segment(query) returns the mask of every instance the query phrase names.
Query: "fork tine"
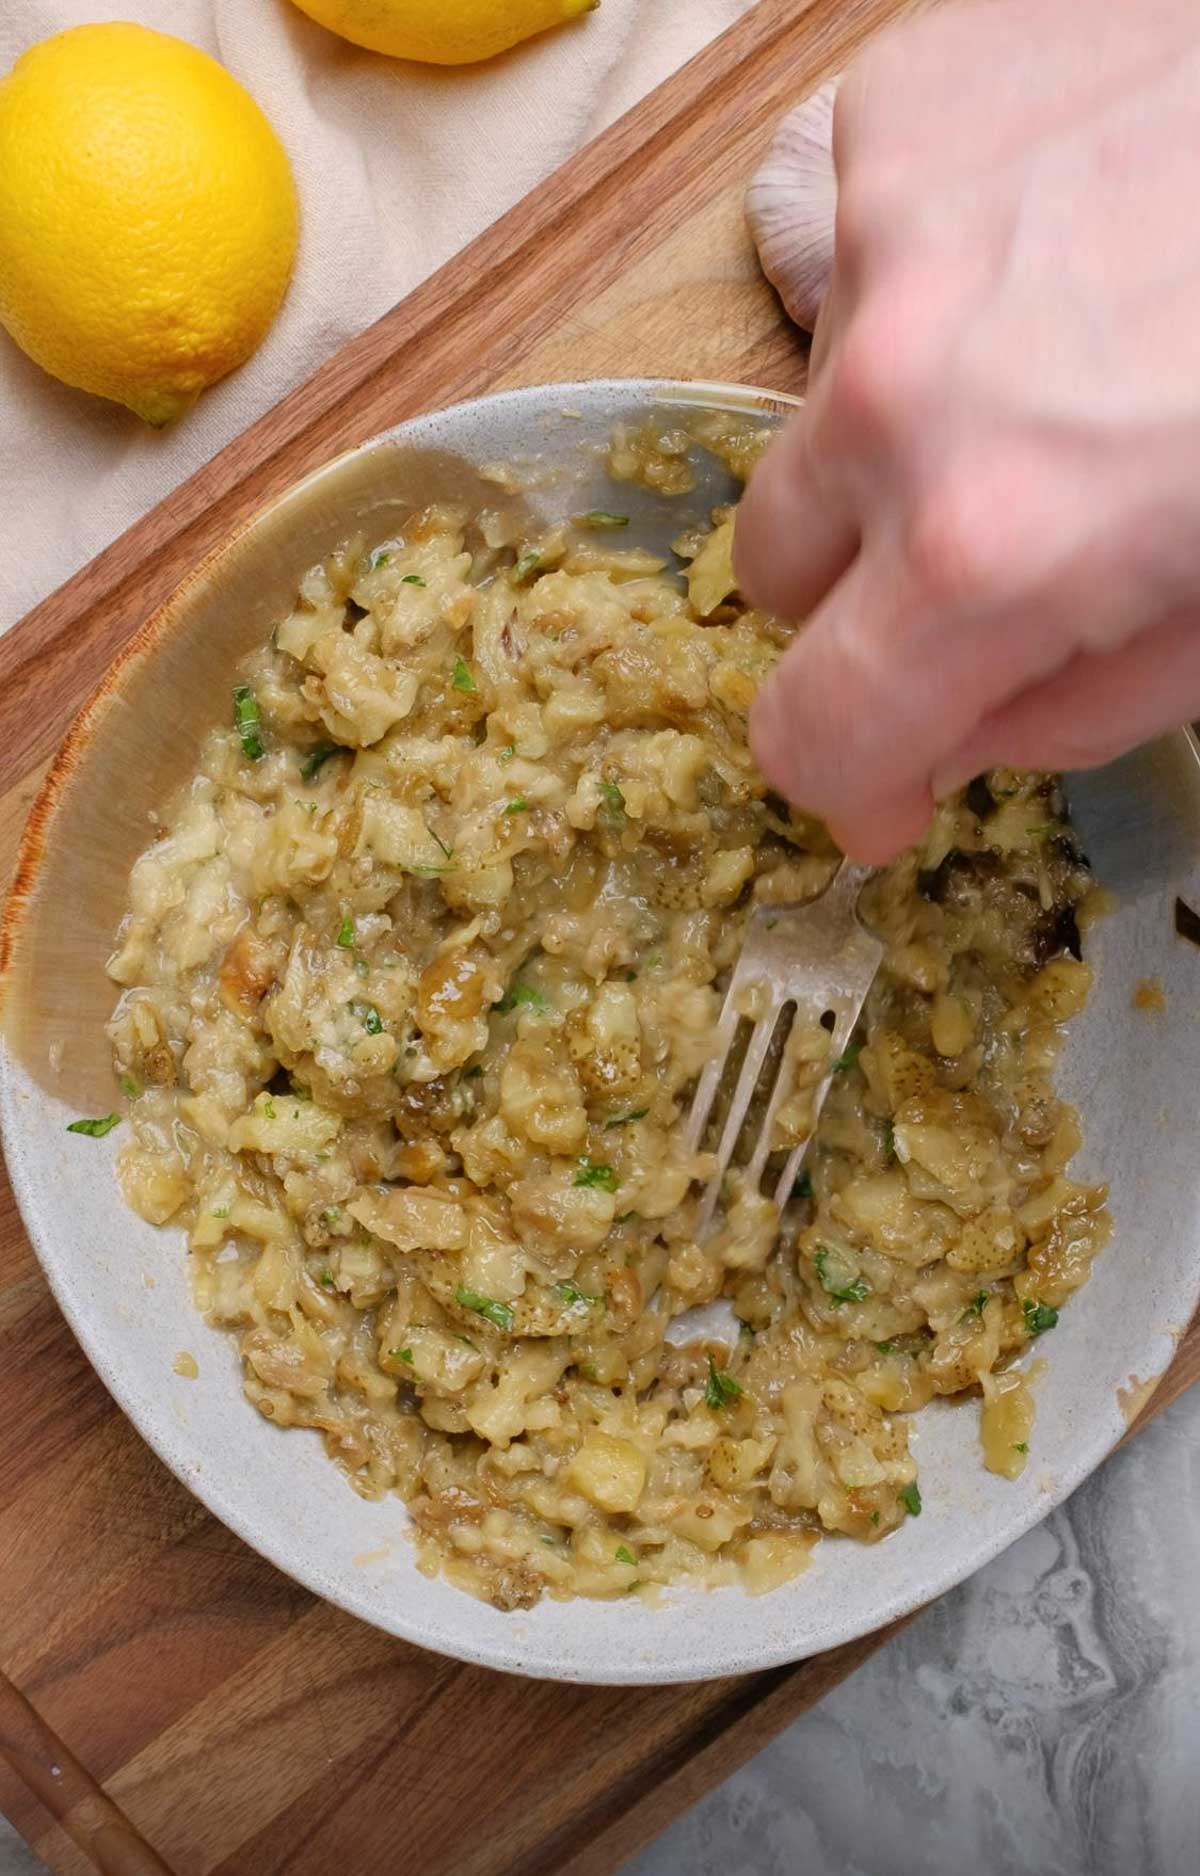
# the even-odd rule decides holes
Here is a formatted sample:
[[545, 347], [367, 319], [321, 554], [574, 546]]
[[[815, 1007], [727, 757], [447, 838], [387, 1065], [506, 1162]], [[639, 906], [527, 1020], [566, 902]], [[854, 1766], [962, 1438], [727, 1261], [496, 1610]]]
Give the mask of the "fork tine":
[[[770, 1150], [770, 1136], [776, 1112], [789, 1090], [794, 1076], [794, 1066], [788, 1054], [788, 1044], [798, 1012], [792, 1005], [790, 1019], [787, 1024], [779, 1066], [764, 1113], [752, 1156], [746, 1170], [749, 1185], [758, 1186]], [[780, 1006], [780, 1016], [788, 1010], [790, 1002], [786, 1001]]]
[[706, 1189], [697, 1220], [697, 1234], [705, 1231], [714, 1213], [723, 1178], [741, 1133], [747, 1111], [753, 1098], [778, 1020], [782, 1006], [776, 1002], [755, 1021], [717, 1150], [717, 1165]]
[[[775, 1189], [774, 1202], [781, 1212], [788, 1199], [813, 1136], [819, 1115], [832, 1083], [832, 1066], [814, 1092], [811, 1129], [788, 1157]], [[838, 1060], [847, 1047], [860, 1011], [860, 1005], [843, 1006], [838, 1011], [830, 1039], [830, 1063]], [[764, 1143], [766, 1129], [756, 1148], [755, 1158], [760, 1168], [765, 1161], [766, 1153], [759, 1160], [759, 1153]]]
[[735, 1006], [735, 994], [738, 988], [736, 976], [729, 987], [713, 1039], [713, 1052], [703, 1070], [696, 1087], [685, 1133], [685, 1149], [690, 1153], [697, 1151], [702, 1140], [738, 1028], [739, 1014]]

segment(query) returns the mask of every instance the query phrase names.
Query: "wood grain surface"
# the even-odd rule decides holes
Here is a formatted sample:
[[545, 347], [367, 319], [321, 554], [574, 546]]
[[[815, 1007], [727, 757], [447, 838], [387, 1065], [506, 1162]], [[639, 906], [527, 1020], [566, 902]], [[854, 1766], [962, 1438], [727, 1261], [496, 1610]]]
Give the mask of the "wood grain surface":
[[[457, 1665], [383, 1636], [311, 1597], [232, 1537], [165, 1471], [113, 1406], [60, 1317], [28, 1248], [6, 1184], [0, 1183], [0, 1413], [6, 1434], [0, 1477], [0, 1806], [59, 1876], [208, 1876], [376, 1876], [401, 1864], [437, 1876], [604, 1876], [868, 1657], [886, 1633], [774, 1673], [686, 1688], [594, 1689], [531, 1683]], [[761, 0], [745, 19], [240, 438], [0, 641], [0, 876], [7, 876], [28, 806], [67, 724], [130, 633], [198, 560], [300, 473], [407, 415], [502, 386], [573, 376], [654, 374], [732, 379], [796, 391], [803, 384], [804, 350], [759, 276], [740, 216], [743, 185], [780, 114], [846, 61], [865, 36], [906, 8], [902, 0]], [[1200, 1375], [1200, 1333], [1193, 1330], [1148, 1411], [1156, 1411]]]

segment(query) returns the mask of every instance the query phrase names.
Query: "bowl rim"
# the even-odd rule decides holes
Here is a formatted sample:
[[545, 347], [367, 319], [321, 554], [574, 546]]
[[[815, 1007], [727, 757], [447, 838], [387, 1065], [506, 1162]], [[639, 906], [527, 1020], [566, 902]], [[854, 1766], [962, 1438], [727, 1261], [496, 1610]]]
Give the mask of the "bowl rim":
[[[817, 1648], [729, 1646], [724, 1658], [691, 1665], [611, 1660], [527, 1662], [518, 1635], [498, 1646], [484, 1637], [432, 1638], [402, 1602], [382, 1616], [365, 1585], [361, 1594], [330, 1583], [317, 1556], [306, 1557], [273, 1533], [264, 1534], [230, 1502], [218, 1473], [189, 1471], [117, 1368], [110, 1366], [100, 1336], [55, 1258], [44, 1258], [32, 1219], [39, 1215], [23, 1153], [6, 1155], [14, 1195], [34, 1254], [60, 1309], [104, 1386], [161, 1463], [242, 1541], [291, 1579], [359, 1619], [403, 1641], [472, 1665], [529, 1676], [593, 1685], [672, 1684], [778, 1668], [870, 1635], [935, 1600], [1037, 1525], [1103, 1461], [1122, 1435], [1105, 1419], [1078, 1440], [1051, 1493], [1040, 1494], [995, 1533], [947, 1547], [945, 1564], [927, 1574], [920, 1595], [884, 1590], [865, 1616], [859, 1611], [832, 1625]], [[546, 396], [609, 392], [614, 400], [742, 408], [748, 413], [784, 414], [801, 406], [804, 399], [762, 388], [707, 381], [642, 378], [555, 381], [478, 397], [410, 418], [314, 467], [272, 497], [208, 551], [133, 633], [73, 720], [35, 798], [20, 844], [17, 867], [0, 919], [0, 1017], [18, 943], [60, 807], [98, 726], [132, 666], [150, 657], [199, 582], [207, 578], [225, 555], [285, 503], [294, 502], [350, 461], [407, 437], [429, 419], [526, 402], [543, 409]], [[0, 1031], [0, 1138], [13, 1111], [12, 1065]], [[1195, 1271], [1190, 1302], [1194, 1310], [1200, 1285], [1199, 1270]], [[1188, 730], [1189, 747], [1200, 764], [1200, 746]]]

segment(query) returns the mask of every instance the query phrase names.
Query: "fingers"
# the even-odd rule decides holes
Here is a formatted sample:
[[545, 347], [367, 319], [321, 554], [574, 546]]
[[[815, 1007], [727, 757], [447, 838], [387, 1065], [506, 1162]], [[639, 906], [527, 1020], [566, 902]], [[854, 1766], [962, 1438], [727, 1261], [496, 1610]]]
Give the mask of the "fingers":
[[867, 623], [879, 615], [866, 565], [860, 558], [792, 644], [754, 702], [750, 722], [751, 748], [760, 770], [783, 795], [824, 817], [839, 845], [855, 859], [880, 865], [917, 839], [929, 821], [934, 803], [928, 780], [930, 763], [913, 728], [929, 704], [918, 707], [901, 693], [893, 660], [881, 654]]
[[1079, 653], [1054, 676], [1030, 688], [985, 718], [937, 768], [932, 785], [939, 798], [985, 769], [1001, 765], [1052, 770], [1094, 767], [1113, 759], [1154, 736], [1200, 714], [1200, 615], [1192, 613], [1165, 622], [1111, 653]]
[[848, 568], [858, 547], [858, 528], [850, 505], [818, 472], [811, 445], [812, 424], [808, 411], [794, 417], [762, 458], [740, 503], [735, 531], [734, 563], [740, 589], [752, 603], [785, 618], [803, 618]]

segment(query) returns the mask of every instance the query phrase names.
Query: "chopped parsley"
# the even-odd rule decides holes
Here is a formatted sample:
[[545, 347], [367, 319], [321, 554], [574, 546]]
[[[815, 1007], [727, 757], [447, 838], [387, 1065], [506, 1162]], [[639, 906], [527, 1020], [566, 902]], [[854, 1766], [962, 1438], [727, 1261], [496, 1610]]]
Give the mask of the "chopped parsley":
[[212, 1210], [211, 1216], [218, 1219], [228, 1219], [231, 1214], [231, 1205], [225, 1205]]
[[602, 779], [599, 785], [603, 805], [601, 811], [605, 818], [615, 824], [623, 822], [626, 814], [625, 799], [621, 789], [614, 783]]
[[314, 748], [301, 766], [301, 778], [306, 783], [312, 782], [329, 759], [338, 754], [346, 753], [340, 746], [332, 743], [323, 743]]
[[372, 570], [386, 566], [390, 562], [392, 555], [390, 550], [377, 551], [372, 557], [370, 565]]
[[911, 1516], [920, 1516], [922, 1509], [922, 1502], [920, 1492], [915, 1482], [904, 1487], [898, 1495], [899, 1500]]
[[390, 1359], [404, 1362], [410, 1365], [414, 1365], [414, 1357], [411, 1348], [390, 1351]]
[[1054, 822], [1045, 822], [1029, 826], [1026, 831], [1031, 839], [1043, 839], [1061, 831], [1059, 825]]
[[514, 578], [517, 583], [522, 583], [536, 568], [541, 560], [540, 552], [536, 550], [528, 550], [519, 557], [514, 568]]
[[597, 530], [619, 529], [629, 525], [629, 517], [601, 510], [593, 510], [581, 515], [578, 519], [581, 526]]
[[547, 1000], [537, 988], [517, 979], [509, 987], [500, 999], [493, 1007], [500, 1013], [505, 1013], [522, 1006], [528, 1007], [540, 1014], [546, 1014], [550, 1008]]
[[500, 763], [505, 764], [509, 762], [515, 757], [516, 753], [515, 745], [510, 743], [500, 751], [497, 758]]
[[1027, 1441], [1026, 1442], [1014, 1443], [1013, 1450], [1023, 1455], [1027, 1454], [1029, 1449]]
[[275, 1120], [277, 1112], [273, 1098], [269, 1094], [264, 1098], [263, 1108], [263, 1112], [268, 1119]]
[[647, 1116], [649, 1111], [648, 1106], [635, 1110], [633, 1110], [626, 1114], [614, 1117], [605, 1122], [605, 1131], [625, 1126], [631, 1123], [639, 1121]]
[[874, 1343], [875, 1350], [884, 1355], [890, 1355], [896, 1352], [896, 1346], [894, 1342], [889, 1340]]
[[138, 1083], [131, 1075], [121, 1075], [118, 1084], [121, 1091], [127, 1098], [132, 1099], [137, 1098], [141, 1091]]
[[578, 1161], [578, 1169], [572, 1184], [576, 1187], [595, 1188], [614, 1193], [620, 1183], [616, 1173], [610, 1165], [592, 1162], [586, 1155]]
[[845, 1051], [832, 1065], [830, 1072], [836, 1074], [848, 1071], [857, 1061], [861, 1053], [863, 1044], [852, 1044]]
[[343, 918], [336, 939], [337, 947], [351, 949], [356, 946], [356, 933], [354, 920], [349, 914]]
[[557, 1282], [554, 1289], [564, 1304], [569, 1307], [582, 1303], [588, 1305], [598, 1305], [604, 1302], [603, 1296], [582, 1291], [577, 1285], [568, 1280]]
[[453, 858], [453, 848], [444, 843], [435, 830], [426, 824], [427, 830], [447, 860]]
[[528, 812], [530, 808], [530, 803], [524, 795], [518, 795], [508, 802], [503, 811], [506, 816], [513, 816]]
[[880, 1522], [881, 1515], [878, 1511], [874, 1511], [871, 1515], [871, 1523], [873, 1527], [877, 1527]]
[[1031, 1336], [1038, 1336], [1058, 1325], [1059, 1313], [1054, 1307], [1026, 1298], [1023, 1303], [1023, 1312], [1026, 1327]]
[[358, 1006], [355, 1013], [359, 1015], [366, 1032], [373, 1036], [382, 1033], [384, 1026], [382, 1019], [376, 1007], [369, 1004]]
[[615, 1560], [626, 1565], [635, 1565], [636, 1561], [634, 1556], [627, 1546], [623, 1545], [617, 1547], [615, 1554]]
[[493, 1299], [460, 1283], [455, 1290], [455, 1299], [459, 1306], [475, 1312], [506, 1333], [511, 1333], [515, 1319], [514, 1312], [508, 1304]]
[[330, 1289], [334, 1288], [334, 1278], [330, 1269], [326, 1267], [321, 1270], [318, 1277], [318, 1281], [323, 1288]]
[[425, 588], [427, 583], [423, 577], [418, 574], [412, 573], [402, 575], [400, 583]]
[[475, 692], [477, 687], [474, 677], [469, 667], [460, 655], [455, 659], [452, 678], [452, 685], [455, 690], [467, 693]]
[[963, 1312], [961, 1320], [965, 1321], [973, 1318], [981, 1321], [985, 1307], [990, 1298], [990, 1292], [983, 1290], [976, 1294]]
[[719, 1410], [743, 1393], [742, 1385], [730, 1374], [717, 1368], [713, 1358], [710, 1353], [707, 1358], [708, 1364], [708, 1373], [704, 1396], [705, 1403], [714, 1411]]
[[322, 1210], [321, 1217], [324, 1223], [331, 1224], [337, 1223], [341, 1216], [341, 1207], [336, 1204]]
[[861, 1302], [871, 1294], [870, 1287], [862, 1277], [857, 1277], [844, 1286], [839, 1286], [830, 1278], [827, 1267], [830, 1251], [823, 1246], [815, 1255], [814, 1264], [821, 1285], [832, 1302], [838, 1305], [849, 1302]]
[[253, 692], [248, 686], [238, 685], [233, 690], [234, 724], [239, 733], [244, 753], [249, 760], [256, 761], [261, 760], [265, 752], [259, 734], [261, 720], [258, 702]]
[[885, 1124], [884, 1137], [884, 1144], [885, 1160], [889, 1163], [897, 1158], [894, 1123], [889, 1119]]

